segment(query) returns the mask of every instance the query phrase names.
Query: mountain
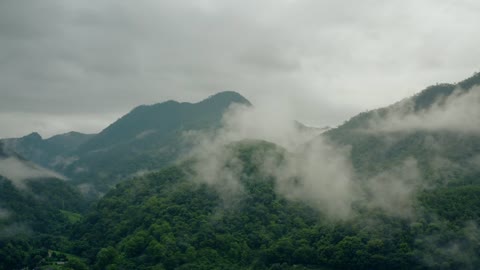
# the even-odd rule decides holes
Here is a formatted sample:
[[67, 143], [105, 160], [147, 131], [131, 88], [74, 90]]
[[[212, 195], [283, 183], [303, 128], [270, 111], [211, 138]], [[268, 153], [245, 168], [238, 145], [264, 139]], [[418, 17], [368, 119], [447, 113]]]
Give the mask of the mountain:
[[200, 129], [211, 127], [219, 124], [224, 111], [233, 103], [251, 105], [249, 101], [236, 92], [221, 92], [195, 104], [189, 103], [180, 103], [176, 101], [169, 101], [148, 106], [146, 105], [139, 106], [112, 124], [86, 143], [81, 146], [79, 150], [80, 153], [96, 152], [117, 147], [151, 137], [169, 137], [174, 132], [179, 130]]
[[4, 145], [4, 147], [10, 151], [18, 153], [29, 160], [46, 167], [53, 167], [59, 158], [70, 155], [72, 153], [82, 144], [94, 136], [91, 134], [85, 134], [77, 132], [71, 132], [54, 136], [44, 140], [38, 133], [34, 132], [21, 138], [13, 138], [0, 140]]
[[252, 106], [248, 100], [236, 92], [228, 91], [215, 94], [200, 102], [194, 103], [171, 101], [150, 105], [143, 105], [135, 108], [97, 134], [85, 134], [74, 132], [58, 135], [43, 140], [38, 133], [32, 133], [21, 138], [5, 139], [1, 140], [9, 151], [16, 152], [40, 165], [66, 175], [75, 183], [82, 186], [83, 190], [95, 197], [101, 192], [105, 192], [115, 184], [123, 179], [146, 171], [158, 169], [175, 161], [183, 151], [189, 151], [182, 136], [187, 131], [211, 130], [220, 127], [223, 114], [232, 104], [240, 104], [246, 106]]
[[[212, 130], [221, 127], [222, 115], [231, 104], [238, 103], [249, 106], [250, 102], [234, 92], [221, 93], [196, 104], [171, 101], [136, 108], [101, 132], [75, 147], [72, 154], [64, 156], [54, 166], [85, 188], [89, 185], [106, 192], [77, 222], [72, 222], [58, 234], [51, 232], [57, 241], [45, 241], [46, 245], [69, 256], [69, 263], [77, 262], [80, 269], [227, 269], [480, 269], [480, 196], [480, 74], [456, 84], [440, 84], [426, 88], [418, 94], [387, 107], [361, 113], [338, 127], [324, 131], [295, 123], [297, 129], [316, 136], [302, 147], [288, 150], [267, 141], [247, 140], [226, 143], [214, 141], [180, 162], [172, 163], [183, 151], [192, 150], [181, 140], [186, 131]], [[12, 249], [15, 245], [0, 245], [0, 262], [12, 268], [39, 263], [25, 263], [35, 252], [33, 248], [22, 255], [22, 248]], [[0, 154], [5, 160], [12, 159], [11, 152], [0, 149]], [[0, 207], [0, 217], [9, 216], [10, 210], [2, 212]], [[40, 141], [34, 133], [27, 141]]]
[[456, 84], [440, 84], [426, 88], [418, 94], [387, 107], [362, 113], [352, 118], [339, 127], [330, 130], [322, 135], [337, 144], [351, 146], [351, 159], [356, 170], [367, 176], [374, 175], [381, 171], [391, 167], [406, 159], [412, 158], [416, 160], [424, 178], [434, 182], [452, 185], [456, 184], [477, 183], [480, 179], [478, 168], [480, 157], [480, 124], [479, 98], [480, 94], [480, 73]]
[[169, 101], [152, 105], [143, 105], [134, 109], [78, 147], [73, 156], [66, 158], [64, 163], [58, 162], [54, 168], [64, 173], [79, 183], [87, 183], [92, 184], [101, 191], [105, 191], [120, 180], [139, 172], [157, 169], [173, 162], [185, 150], [184, 142], [182, 136], [184, 132], [198, 130], [214, 129], [220, 126], [223, 113], [233, 104], [251, 105], [249, 101], [236, 92], [221, 92], [197, 103], [181, 103], [174, 101]]
[[[73, 252], [87, 259], [95, 269], [119, 268], [138, 269], [265, 269], [266, 264], [282, 266], [282, 256], [292, 256], [292, 263], [311, 263], [305, 258], [316, 252], [306, 242], [297, 247], [297, 240], [292, 241], [287, 238], [314, 226], [318, 220], [315, 216], [316, 211], [304, 205], [290, 202], [275, 194], [274, 182], [261, 174], [254, 157], [261, 157], [268, 152], [281, 154], [284, 150], [270, 143], [257, 141], [246, 141], [227, 146], [226, 151], [232, 152], [232, 158], [237, 157], [245, 170], [237, 172], [240, 178], [243, 195], [236, 194], [232, 189], [228, 195], [222, 193], [227, 192], [228, 179], [218, 179], [219, 186], [212, 186], [202, 180], [192, 181], [192, 163], [167, 168], [155, 173], [123, 182], [105, 196], [88, 216], [86, 220], [76, 228], [73, 238], [76, 246], [82, 247]], [[228, 163], [232, 160], [224, 160]]]
[[[479, 74], [455, 85], [442, 84], [430, 87], [414, 96], [387, 107], [359, 114], [335, 129], [328, 130], [296, 152], [291, 153], [271, 143], [258, 141], [243, 141], [231, 144], [193, 160], [123, 182], [107, 193], [75, 229], [71, 239], [78, 248], [69, 251], [86, 259], [93, 269], [118, 268], [141, 269], [477, 269], [480, 265], [479, 257], [480, 187], [480, 138], [476, 129], [478, 108]], [[333, 218], [346, 204], [352, 211], [339, 220]]]

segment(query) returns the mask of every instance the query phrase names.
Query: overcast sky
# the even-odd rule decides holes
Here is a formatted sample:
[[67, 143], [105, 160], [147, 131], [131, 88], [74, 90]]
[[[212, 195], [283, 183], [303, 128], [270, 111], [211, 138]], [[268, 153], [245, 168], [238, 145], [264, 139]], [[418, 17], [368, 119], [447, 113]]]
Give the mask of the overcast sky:
[[233, 90], [242, 94], [258, 107], [277, 102], [302, 122], [319, 126], [334, 126], [360, 112], [393, 103], [438, 82], [457, 82], [480, 70], [480, 0], [366, 0], [362, 1], [314, 0], [243, 0], [235, 1], [217, 0], [173, 1], [69, 0], [0, 0], [0, 137], [22, 136], [36, 130], [45, 137], [66, 131], [97, 132], [139, 104], [151, 104], [171, 99], [196, 102], [222, 90]]

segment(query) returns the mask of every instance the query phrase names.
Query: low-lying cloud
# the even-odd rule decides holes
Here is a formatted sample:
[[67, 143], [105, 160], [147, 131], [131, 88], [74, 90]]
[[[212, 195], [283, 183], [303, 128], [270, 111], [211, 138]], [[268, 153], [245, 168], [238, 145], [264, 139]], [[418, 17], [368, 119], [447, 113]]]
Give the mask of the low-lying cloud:
[[[367, 180], [360, 180], [352, 165], [350, 155], [350, 147], [334, 145], [317, 133], [304, 130], [295, 125], [294, 120], [288, 117], [288, 112], [280, 110], [260, 110], [254, 107], [232, 106], [223, 119], [223, 128], [213, 131], [194, 131], [185, 133], [185, 140], [194, 145], [189, 155], [197, 160], [194, 166], [196, 179], [217, 188], [222, 197], [229, 199], [241, 195], [244, 191], [240, 181], [242, 174], [242, 163], [228, 145], [239, 141], [260, 140], [272, 142], [278, 145], [280, 150], [262, 152], [260, 156], [253, 156], [251, 161], [258, 165], [262, 175], [271, 176], [276, 180], [276, 192], [291, 200], [302, 201], [315, 208], [332, 219], [347, 219], [355, 215], [352, 207], [355, 202], [361, 202], [365, 207], [379, 209], [392, 216], [411, 217], [414, 194], [418, 191], [420, 179], [415, 159], [408, 159], [400, 165]], [[279, 154], [283, 156], [281, 162], [276, 158]], [[407, 174], [402, 173], [406, 170]]]
[[417, 191], [425, 188], [423, 181], [419, 181], [422, 179], [415, 159], [409, 158], [398, 166], [382, 172], [366, 181], [365, 187], [365, 191], [367, 195], [366, 199], [368, 207], [374, 209], [380, 209], [389, 215], [401, 217], [414, 217], [413, 207], [416, 201], [415, 195]]
[[413, 100], [410, 99], [397, 104], [390, 109], [385, 116], [378, 115], [370, 121], [367, 130], [369, 132], [385, 132], [383, 133], [398, 132], [427, 131], [445, 131], [480, 134], [480, 87], [475, 87], [466, 92], [458, 88], [452, 95], [438, 100], [429, 108], [415, 112]]
[[330, 144], [321, 138], [319, 138], [307, 144], [302, 150], [287, 155], [285, 162], [282, 167], [277, 167], [267, 164], [264, 168], [277, 178], [277, 191], [285, 196], [286, 198], [303, 201], [320, 210], [329, 217], [345, 219], [350, 216], [352, 209], [351, 207], [353, 202], [358, 199], [361, 193], [359, 187], [355, 181], [354, 171], [349, 158], [349, 147], [340, 149]]
[[26, 180], [36, 179], [41, 178], [52, 178], [65, 179], [64, 177], [57, 173], [51, 171], [39, 166], [32, 163], [26, 161], [22, 161], [14, 157], [8, 157], [10, 158], [0, 159], [0, 175], [10, 180], [17, 188], [24, 189], [26, 186]]

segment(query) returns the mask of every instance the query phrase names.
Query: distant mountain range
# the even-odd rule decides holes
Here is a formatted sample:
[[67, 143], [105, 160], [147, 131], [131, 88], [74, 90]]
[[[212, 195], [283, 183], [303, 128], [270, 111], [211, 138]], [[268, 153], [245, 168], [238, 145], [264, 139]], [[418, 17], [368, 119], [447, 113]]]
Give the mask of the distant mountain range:
[[50, 167], [55, 160], [56, 157], [60, 156], [64, 156], [74, 152], [79, 146], [94, 136], [93, 134], [85, 134], [77, 132], [71, 132], [54, 136], [44, 140], [38, 133], [34, 132], [21, 138], [13, 138], [1, 140], [5, 146], [6, 149], [17, 153], [40, 165]]
[[[474, 129], [452, 129], [446, 117], [454, 113], [461, 119], [471, 119], [470, 125], [478, 125], [477, 110], [471, 106], [479, 105], [480, 75], [475, 76], [455, 85], [442, 84], [430, 87], [412, 97], [390, 106], [357, 115], [340, 126], [321, 133], [297, 152], [291, 153], [273, 143], [251, 140], [235, 142], [190, 162], [122, 182], [102, 199], [79, 228], [73, 240], [84, 249], [77, 251], [99, 269], [121, 265], [128, 268], [140, 265], [145, 269], [422, 269], [475, 269], [480, 267], [479, 251], [480, 196], [480, 134]], [[352, 210], [346, 220], [331, 220], [328, 216], [341, 211], [346, 200]], [[367, 187], [365, 194], [357, 198], [355, 190]], [[347, 183], [343, 177], [353, 177], [353, 182]], [[458, 103], [466, 101], [464, 108], [458, 109]], [[96, 248], [85, 244], [95, 242]], [[350, 173], [349, 160], [353, 167]]]
[[[361, 113], [335, 128], [310, 128], [298, 122], [292, 123], [301, 134], [309, 134], [310, 140], [292, 151], [267, 141], [255, 140], [227, 141], [223, 145], [206, 144], [200, 153], [176, 163], [177, 158], [191, 150], [192, 145], [184, 144], [183, 133], [195, 131], [214, 131], [222, 128], [222, 116], [232, 105], [253, 106], [248, 100], [234, 92], [222, 92], [198, 103], [181, 103], [172, 101], [136, 108], [97, 134], [67, 133], [43, 140], [36, 132], [21, 138], [0, 140], [0, 268], [11, 269], [39, 266], [46, 259], [45, 248], [68, 253], [74, 269], [292, 269], [479, 269], [480, 174], [480, 73], [456, 84], [440, 84], [426, 88], [418, 94], [386, 107]], [[75, 187], [79, 187], [94, 202], [85, 214], [85, 200]], [[20, 240], [16, 235], [31, 235]]]
[[[119, 119], [97, 134], [85, 134], [73, 132], [54, 136], [45, 140], [37, 133], [32, 133], [24, 137], [2, 140], [7, 149], [20, 154], [30, 160], [65, 175], [78, 185], [86, 184], [83, 190], [88, 190], [105, 192], [121, 180], [148, 171], [158, 169], [172, 163], [182, 154], [190, 149], [183, 139], [182, 134], [187, 131], [214, 130], [221, 127], [221, 122], [224, 112], [233, 104], [248, 106], [252, 105], [248, 100], [236, 92], [229, 91], [216, 94], [198, 103], [192, 103], [169, 101], [152, 105], [144, 105], [137, 107]], [[313, 128], [295, 121], [295, 127], [303, 132], [315, 135], [321, 133], [328, 129]]]
[[160, 168], [174, 161], [182, 151], [182, 132], [191, 130], [214, 129], [220, 126], [223, 113], [233, 104], [251, 105], [249, 101], [235, 92], [221, 92], [197, 103], [181, 103], [174, 101], [169, 101], [152, 105], [143, 105], [136, 108], [97, 134], [85, 134], [74, 132], [59, 135], [43, 140], [37, 132], [18, 139], [6, 139], [2, 140], [7, 149], [20, 154], [28, 159], [65, 175], [78, 184], [87, 183], [102, 191], [106, 191], [115, 183], [140, 171], [146, 171]]

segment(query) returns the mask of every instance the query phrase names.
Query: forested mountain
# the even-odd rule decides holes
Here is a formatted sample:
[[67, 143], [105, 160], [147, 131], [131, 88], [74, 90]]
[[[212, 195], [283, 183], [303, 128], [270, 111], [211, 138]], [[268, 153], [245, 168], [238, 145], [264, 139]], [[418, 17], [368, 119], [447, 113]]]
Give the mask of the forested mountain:
[[[270, 143], [249, 141], [225, 146], [229, 154], [207, 155], [211, 162], [195, 165], [194, 161], [122, 183], [104, 197], [72, 234], [76, 249], [69, 251], [83, 257], [96, 269], [229, 269], [477, 269], [480, 265], [480, 232], [478, 228], [480, 204], [478, 158], [480, 154], [479, 136], [476, 129], [469, 127], [478, 123], [474, 106], [478, 104], [478, 75], [454, 85], [439, 85], [428, 88], [417, 95], [385, 108], [360, 114], [339, 127], [331, 130], [309, 143], [298, 153], [291, 153]], [[450, 122], [446, 116], [462, 121], [471, 120], [464, 126]]]
[[4, 145], [4, 147], [8, 150], [18, 153], [27, 159], [43, 166], [52, 168], [59, 159], [73, 154], [74, 151], [82, 144], [94, 136], [91, 134], [85, 134], [77, 132], [71, 132], [54, 136], [44, 140], [38, 133], [34, 132], [21, 138], [13, 138], [0, 140]]
[[357, 170], [368, 177], [391, 167], [408, 158], [415, 158], [424, 177], [433, 182], [448, 184], [479, 184], [480, 176], [478, 168], [480, 159], [480, 109], [480, 73], [473, 76], [456, 84], [440, 84], [429, 87], [413, 97], [401, 101], [388, 107], [362, 113], [354, 117], [337, 128], [330, 130], [324, 134], [332, 141], [340, 145], [351, 145], [351, 161]]
[[60, 163], [54, 168], [63, 172], [79, 183], [86, 183], [91, 184], [97, 189], [105, 191], [120, 180], [132, 176], [136, 173], [160, 168], [176, 160], [181, 152], [186, 150], [183, 147], [182, 134], [186, 131], [217, 128], [220, 124], [223, 114], [232, 104], [239, 104], [250, 105], [249, 101], [237, 93], [233, 92], [221, 92], [197, 103], [182, 103], [171, 101], [147, 106], [143, 105], [136, 108], [103, 130], [78, 148], [73, 160], [67, 158], [65, 164]]
[[[480, 198], [478, 194], [480, 186], [464, 186], [460, 188], [437, 189], [432, 193], [419, 191], [415, 218], [402, 218], [371, 209], [360, 201], [356, 201], [355, 213], [343, 220], [332, 220], [323, 211], [299, 200], [293, 200], [279, 191], [282, 183], [276, 176], [266, 172], [259, 161], [273, 158], [279, 167], [288, 158], [285, 150], [266, 142], [247, 141], [230, 145], [225, 148], [230, 154], [221, 167], [235, 174], [226, 173], [218, 179], [208, 179], [195, 173], [195, 161], [118, 184], [117, 189], [110, 191], [72, 232], [73, 246], [70, 252], [85, 258], [94, 269], [474, 269], [479, 266], [478, 253], [478, 229], [474, 223], [479, 222]], [[304, 185], [301, 179], [290, 179], [297, 185]], [[238, 183], [232, 186], [232, 176]]]
[[36, 132], [21, 138], [6, 139], [2, 140], [7, 148], [19, 153], [30, 160], [68, 176], [76, 185], [82, 185], [82, 189], [87, 192], [92, 191], [95, 198], [97, 191], [104, 192], [121, 180], [146, 171], [158, 169], [175, 161], [182, 152], [186, 151], [182, 135], [184, 131], [214, 129], [220, 126], [223, 113], [233, 104], [251, 105], [249, 101], [236, 92], [227, 91], [216, 94], [198, 103], [193, 103], [169, 101], [152, 105], [143, 105], [134, 109], [97, 134], [90, 135], [72, 132], [55, 136], [45, 140]]
[[[195, 104], [170, 101], [136, 108], [98, 134], [68, 148], [62, 164], [59, 159], [53, 167], [80, 183], [88, 183], [107, 192], [82, 215], [75, 191], [61, 185], [68, 183], [60, 180], [48, 191], [64, 194], [43, 207], [52, 217], [30, 215], [18, 222], [31, 221], [30, 228], [47, 222], [49, 230], [37, 231], [54, 242], [26, 240], [17, 243], [14, 237], [7, 237], [0, 248], [4, 264], [14, 269], [25, 265], [38, 266], [45, 253], [39, 254], [38, 247], [44, 246], [68, 256], [69, 264], [66, 269], [250, 269], [480, 269], [480, 129], [480, 74], [456, 84], [441, 84], [429, 87], [418, 94], [387, 107], [359, 114], [338, 127], [325, 131], [294, 123], [297, 130], [317, 136], [301, 146], [291, 149], [269, 142], [230, 135], [233, 130], [224, 127], [222, 117], [232, 103], [251, 104], [235, 92], [224, 92]], [[5, 196], [13, 198], [0, 204], [0, 224], [9, 225], [12, 209], [6, 202], [18, 201], [22, 204], [31, 199], [23, 189], [34, 190], [42, 181], [19, 181], [3, 179]], [[20, 162], [22, 168], [38, 168], [13, 152], [14, 148], [0, 149], [0, 159]], [[185, 132], [217, 130], [198, 138], [199, 142], [184, 144], [182, 136]], [[26, 137], [25, 141], [37, 142], [42, 139], [34, 134]], [[133, 175], [140, 170], [153, 170], [164, 167], [159, 171]]]
[[38, 166], [28, 161], [16, 154], [9, 153], [0, 142], [0, 269], [19, 269], [27, 265], [34, 267], [39, 264], [41, 259], [47, 257], [48, 249], [59, 249], [66, 240], [63, 236], [65, 229], [80, 217], [80, 213], [86, 209], [86, 202], [77, 190], [64, 180], [56, 178], [56, 174]]
[[250, 102], [236, 92], [221, 92], [195, 104], [183, 102], [169, 101], [152, 105], [143, 105], [135, 108], [130, 112], [110, 125], [89, 141], [81, 146], [79, 150], [79, 153], [100, 151], [116, 147], [119, 145], [128, 144], [149, 137], [154, 137], [158, 136], [167, 137], [172, 136], [172, 133], [180, 130], [199, 129], [207, 128], [213, 125], [219, 125], [222, 116], [226, 109], [232, 104], [237, 103], [250, 105]]

